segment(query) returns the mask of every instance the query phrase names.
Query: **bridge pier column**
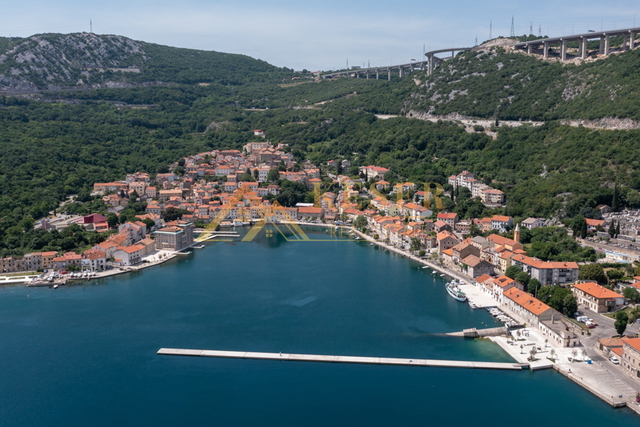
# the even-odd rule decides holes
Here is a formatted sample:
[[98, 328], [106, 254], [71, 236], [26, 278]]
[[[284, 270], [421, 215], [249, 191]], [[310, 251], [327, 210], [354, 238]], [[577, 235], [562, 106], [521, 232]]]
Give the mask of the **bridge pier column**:
[[428, 75], [432, 75], [432, 74], [434, 70], [434, 65], [433, 61], [434, 55], [429, 55], [428, 58]]
[[530, 44], [528, 45], [527, 46], [527, 52], [528, 54], [532, 54], [532, 50], [533, 46]]
[[399, 68], [399, 77], [402, 78], [404, 77], [404, 69], [401, 65]]
[[376, 71], [376, 80], [379, 80], [379, 69], [374, 70]]
[[388, 81], [392, 80], [391, 79], [391, 69], [389, 68], [387, 69], [388, 77]]
[[549, 44], [545, 42], [543, 42], [543, 57], [544, 59], [548, 59]]
[[561, 43], [561, 59], [563, 62], [566, 61], [566, 40], [562, 40]]
[[630, 31], [629, 42], [629, 47], [630, 49], [634, 49], [635, 39], [635, 33], [631, 32]]
[[581, 38], [579, 47], [580, 49], [580, 55], [582, 59], [586, 59], [587, 57], [587, 39], [583, 37], [584, 38]]
[[625, 35], [623, 37], [622, 47], [621, 45], [621, 50], [623, 50], [623, 51], [628, 49], [627, 45], [628, 41], [628, 37], [629, 36]]
[[369, 71], [367, 70], [365, 74], [366, 75], [366, 79], [369, 79]]
[[604, 38], [602, 37], [600, 37], [599, 54], [603, 54], [604, 52]]
[[605, 35], [604, 46], [604, 55], [609, 55], [610, 51], [610, 37], [609, 35]]

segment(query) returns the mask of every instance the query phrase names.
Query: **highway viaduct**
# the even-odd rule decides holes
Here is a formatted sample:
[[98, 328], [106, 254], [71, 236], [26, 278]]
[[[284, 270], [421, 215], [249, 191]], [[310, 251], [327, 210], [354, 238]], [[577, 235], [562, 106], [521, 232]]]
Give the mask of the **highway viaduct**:
[[551, 46], [560, 46], [560, 57], [562, 61], [567, 61], [567, 42], [574, 41], [578, 41], [579, 45], [577, 58], [586, 59], [588, 56], [587, 44], [589, 40], [600, 39], [599, 54], [607, 55], [611, 52], [610, 42], [610, 38], [614, 36], [620, 36], [623, 38], [621, 50], [633, 49], [636, 44], [636, 36], [640, 31], [640, 27], [635, 28], [603, 31], [597, 32], [593, 31], [588, 33], [559, 37], [534, 40], [514, 44], [513, 47], [519, 49], [526, 49], [529, 54], [534, 53], [532, 49], [542, 47], [542, 54], [545, 60], [549, 58], [549, 50]]
[[322, 78], [351, 77], [358, 78], [363, 77], [368, 79], [373, 76], [377, 79], [386, 74], [388, 80], [391, 80], [392, 72], [398, 72], [400, 79], [407, 73], [416, 70], [426, 70], [430, 76], [436, 67], [443, 61], [449, 58], [439, 58], [434, 54], [450, 52], [453, 59], [455, 52], [471, 50], [473, 48], [449, 48], [425, 52], [427, 59], [422, 61], [416, 61], [398, 65], [366, 68], [362, 69], [354, 69], [345, 71], [323, 74]]
[[[621, 50], [635, 49], [637, 42], [636, 38], [640, 31], [640, 27], [626, 29], [602, 31], [560, 37], [532, 40], [508, 45], [517, 49], [526, 49], [527, 53], [532, 54], [534, 49], [542, 47], [542, 54], [545, 60], [550, 57], [550, 47], [559, 45], [561, 61], [567, 61], [567, 42], [579, 41], [578, 57], [584, 59], [588, 57], [587, 44], [589, 40], [600, 39], [599, 54], [607, 55], [611, 52], [610, 37], [619, 36], [623, 38]], [[386, 73], [387, 80], [391, 80], [392, 72], [398, 72], [401, 79], [407, 71], [422, 70], [427, 70], [427, 74], [431, 75], [438, 66], [449, 57], [441, 58], [434, 56], [440, 53], [451, 53], [450, 58], [454, 58], [456, 52], [473, 50], [470, 46], [462, 48], [451, 48], [435, 50], [425, 53], [426, 59], [422, 61], [417, 61], [398, 65], [357, 69], [324, 74], [323, 78], [327, 79], [339, 77], [353, 77], [357, 78], [364, 77], [368, 79], [373, 76], [377, 79]]]

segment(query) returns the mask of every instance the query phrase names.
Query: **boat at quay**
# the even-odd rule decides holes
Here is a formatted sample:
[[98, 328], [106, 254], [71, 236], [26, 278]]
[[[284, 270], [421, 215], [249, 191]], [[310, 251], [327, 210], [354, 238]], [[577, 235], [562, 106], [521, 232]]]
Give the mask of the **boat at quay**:
[[446, 284], [446, 289], [448, 294], [453, 298], [458, 301], [463, 302], [467, 301], [467, 297], [465, 293], [459, 289], [458, 284], [455, 280], [452, 280], [452, 281]]

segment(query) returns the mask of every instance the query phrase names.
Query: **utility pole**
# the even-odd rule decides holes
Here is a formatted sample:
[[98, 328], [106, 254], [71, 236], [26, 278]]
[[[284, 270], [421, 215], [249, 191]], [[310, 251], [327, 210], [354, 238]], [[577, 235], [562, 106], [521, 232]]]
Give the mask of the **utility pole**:
[[510, 36], [511, 38], [515, 37], [514, 22], [514, 17], [512, 14], [512, 18], [511, 27]]

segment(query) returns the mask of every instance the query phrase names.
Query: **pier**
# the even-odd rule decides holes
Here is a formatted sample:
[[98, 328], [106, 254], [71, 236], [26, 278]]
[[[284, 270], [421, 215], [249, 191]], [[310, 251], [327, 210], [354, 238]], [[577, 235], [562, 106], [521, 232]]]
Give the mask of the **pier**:
[[203, 357], [247, 359], [290, 361], [311, 362], [342, 363], [383, 365], [392, 365], [426, 367], [441, 367], [508, 370], [520, 370], [528, 368], [529, 364], [521, 363], [509, 363], [447, 360], [419, 359], [372, 357], [323, 355], [255, 352], [208, 350], [188, 349], [160, 348], [156, 354], [161, 355]]

